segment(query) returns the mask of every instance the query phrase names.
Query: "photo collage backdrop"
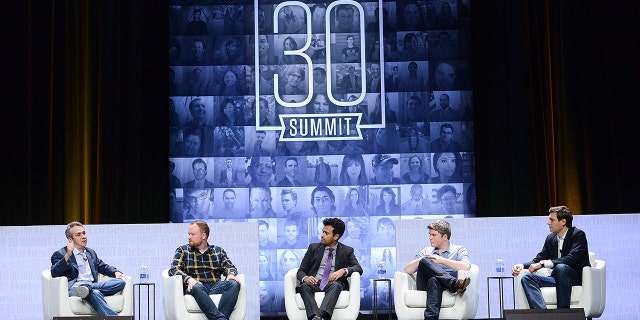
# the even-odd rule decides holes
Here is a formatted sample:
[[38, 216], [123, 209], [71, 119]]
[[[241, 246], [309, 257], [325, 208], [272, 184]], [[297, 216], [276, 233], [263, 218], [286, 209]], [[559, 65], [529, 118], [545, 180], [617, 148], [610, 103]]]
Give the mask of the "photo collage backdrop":
[[[345, 221], [347, 228], [340, 241], [355, 248], [363, 270], [361, 311], [372, 310], [372, 280], [376, 278], [378, 264], [384, 261], [389, 276], [407, 262], [396, 260], [395, 224], [398, 219], [475, 217], [475, 177], [469, 35], [469, 0], [357, 2], [350, 0], [301, 2], [176, 0], [170, 2], [169, 67], [170, 222], [186, 222], [201, 218], [213, 223], [223, 221], [258, 221], [261, 314], [284, 313], [283, 275], [292, 268], [297, 268], [309, 244], [318, 241], [323, 218], [338, 216]], [[380, 298], [379, 309], [384, 309], [390, 303]]]

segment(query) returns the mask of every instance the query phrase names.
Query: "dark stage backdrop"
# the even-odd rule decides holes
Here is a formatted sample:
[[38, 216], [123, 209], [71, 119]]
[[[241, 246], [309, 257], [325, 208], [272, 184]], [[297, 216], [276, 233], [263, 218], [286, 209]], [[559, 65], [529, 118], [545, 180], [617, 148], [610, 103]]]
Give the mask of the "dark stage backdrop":
[[[6, 60], [5, 87], [6, 107], [2, 108], [4, 143], [2, 225], [62, 224], [76, 219], [86, 223], [134, 223], [167, 221], [169, 206], [166, 196], [169, 152], [166, 137], [169, 120], [164, 108], [169, 93], [168, 70], [159, 70], [157, 66], [168, 65], [167, 46], [169, 3], [160, 1], [44, 1], [17, 1], [6, 3], [1, 17]], [[633, 117], [639, 85], [638, 32], [634, 24], [639, 4], [633, 0], [607, 4], [597, 1], [504, 1], [475, 2], [470, 9], [470, 31], [475, 133], [474, 138], [478, 217], [545, 214], [548, 206], [563, 203], [582, 214], [639, 212], [636, 166], [638, 162], [636, 121]]]
[[[278, 2], [257, 0], [233, 3], [210, 1], [191, 3], [172, 1], [169, 6], [169, 126], [171, 222], [184, 222], [202, 218], [212, 223], [220, 221], [258, 221], [260, 238], [260, 273], [265, 303], [261, 305], [261, 314], [284, 312], [283, 277], [290, 269], [297, 268], [309, 244], [319, 242], [324, 218], [338, 216], [346, 222], [346, 230], [340, 241], [355, 248], [359, 262], [366, 271], [361, 278], [363, 292], [369, 292], [378, 265], [382, 263], [391, 275], [396, 269], [395, 223], [398, 219], [475, 217], [475, 170], [473, 128], [473, 99], [470, 58], [470, 9], [468, 1], [379, 1]], [[370, 292], [362, 296], [361, 310], [371, 310], [373, 298]]]

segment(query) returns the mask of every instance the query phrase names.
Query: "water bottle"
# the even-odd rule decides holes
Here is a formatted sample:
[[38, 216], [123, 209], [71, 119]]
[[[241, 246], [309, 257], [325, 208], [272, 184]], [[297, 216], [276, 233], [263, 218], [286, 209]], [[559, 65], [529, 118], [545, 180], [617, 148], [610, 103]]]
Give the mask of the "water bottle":
[[148, 266], [144, 265], [143, 264], [140, 268], [140, 283], [148, 283], [149, 281], [149, 270]]
[[380, 261], [378, 265], [378, 279], [385, 279], [386, 277], [386, 272], [385, 263], [384, 261]]
[[496, 264], [496, 274], [501, 277], [504, 276], [505, 269], [504, 262], [502, 259], [497, 259]]

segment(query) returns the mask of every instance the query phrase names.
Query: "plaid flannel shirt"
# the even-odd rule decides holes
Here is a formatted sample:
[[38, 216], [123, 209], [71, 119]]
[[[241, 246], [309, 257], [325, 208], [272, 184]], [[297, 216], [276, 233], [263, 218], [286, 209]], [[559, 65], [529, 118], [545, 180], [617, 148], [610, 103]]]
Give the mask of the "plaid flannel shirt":
[[238, 273], [236, 268], [228, 257], [224, 249], [214, 245], [209, 245], [206, 251], [202, 253], [188, 245], [183, 245], [176, 249], [169, 273], [170, 276], [179, 275], [183, 277], [183, 283], [186, 284], [189, 278], [193, 278], [202, 283], [221, 281], [222, 277], [230, 274], [235, 275]]

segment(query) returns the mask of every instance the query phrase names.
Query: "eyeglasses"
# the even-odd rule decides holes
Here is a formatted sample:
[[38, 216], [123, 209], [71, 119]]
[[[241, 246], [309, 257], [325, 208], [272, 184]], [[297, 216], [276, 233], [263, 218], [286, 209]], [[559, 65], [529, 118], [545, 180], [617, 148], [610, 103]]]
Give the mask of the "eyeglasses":
[[208, 198], [208, 194], [206, 193], [202, 193], [202, 194], [195, 196], [187, 196], [187, 200], [190, 201], [195, 201], [196, 199], [202, 201], [203, 201]]
[[456, 200], [456, 198], [454, 197], [444, 197], [443, 196], [442, 201], [448, 202], [452, 202]]
[[265, 169], [271, 170], [273, 167], [273, 165], [269, 164], [255, 164], [254, 167], [258, 169], [264, 170]]

